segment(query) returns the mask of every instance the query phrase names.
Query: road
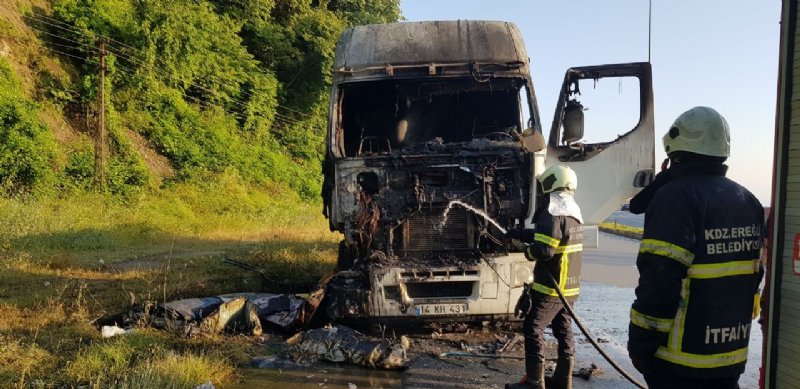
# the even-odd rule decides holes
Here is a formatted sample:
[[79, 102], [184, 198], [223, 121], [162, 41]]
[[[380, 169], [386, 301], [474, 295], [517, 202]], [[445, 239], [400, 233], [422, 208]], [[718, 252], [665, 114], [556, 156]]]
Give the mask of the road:
[[617, 236], [601, 232], [598, 248], [585, 249], [583, 256], [583, 263], [581, 273], [582, 281], [606, 284], [620, 287], [631, 288], [636, 287], [638, 280], [638, 272], [635, 265], [639, 244], [638, 240]]
[[[306, 369], [267, 371], [242, 371], [246, 378], [242, 387], [281, 387], [302, 389], [317, 388], [502, 388], [504, 383], [518, 379], [524, 372], [523, 362], [518, 360], [459, 358], [440, 359], [433, 356], [446, 351], [461, 351], [465, 344], [482, 344], [480, 338], [494, 336], [494, 333], [482, 334], [478, 332], [464, 333], [461, 339], [448, 341], [434, 340], [423, 334], [412, 338], [411, 365], [403, 372], [385, 372], [354, 367], [319, 364]], [[638, 277], [635, 262], [639, 241], [601, 233], [599, 247], [584, 251], [583, 261], [581, 295], [575, 307], [577, 314], [606, 351], [625, 369], [642, 382], [644, 381], [631, 365], [626, 350], [629, 311]], [[574, 379], [574, 388], [623, 389], [636, 387], [627, 381], [607, 363], [576, 328], [576, 369], [585, 368], [594, 364], [602, 369], [602, 373], [593, 375], [589, 382], [579, 378]], [[756, 389], [761, 355], [761, 331], [752, 331], [749, 358], [746, 371], [739, 381], [742, 388]], [[523, 356], [522, 346], [518, 346], [510, 355]], [[752, 328], [759, 329], [758, 323], [754, 323]]]

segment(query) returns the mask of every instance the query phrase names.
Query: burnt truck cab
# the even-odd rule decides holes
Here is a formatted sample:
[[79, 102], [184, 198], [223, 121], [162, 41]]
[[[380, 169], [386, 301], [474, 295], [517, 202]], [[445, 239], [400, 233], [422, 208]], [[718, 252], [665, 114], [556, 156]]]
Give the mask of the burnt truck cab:
[[[654, 166], [652, 99], [649, 64], [626, 64], [571, 69], [567, 72], [548, 141], [543, 133], [530, 74], [529, 62], [519, 29], [511, 23], [484, 21], [444, 21], [359, 26], [343, 32], [336, 47], [330, 104], [323, 188], [324, 213], [332, 230], [342, 232], [336, 275], [329, 281], [326, 296], [328, 315], [337, 320], [406, 318], [413, 317], [468, 319], [483, 317], [510, 317], [524, 282], [528, 282], [534, 265], [503, 239], [505, 229], [530, 225], [536, 199], [535, 177], [550, 163], [565, 163], [577, 171], [581, 186], [576, 199], [582, 206], [587, 224], [598, 224], [636, 191], [634, 180], [646, 182]], [[577, 99], [580, 80], [597, 80], [603, 77], [634, 77], [640, 80], [639, 124], [611, 142], [583, 143], [583, 109]]]

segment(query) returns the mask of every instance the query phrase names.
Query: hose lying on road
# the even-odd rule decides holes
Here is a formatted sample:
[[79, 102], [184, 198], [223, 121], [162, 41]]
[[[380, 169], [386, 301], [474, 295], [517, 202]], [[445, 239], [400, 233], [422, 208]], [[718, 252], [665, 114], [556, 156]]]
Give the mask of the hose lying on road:
[[612, 359], [599, 345], [592, 335], [587, 330], [579, 318], [574, 312], [565, 297], [558, 283], [548, 269], [544, 268], [547, 275], [555, 287], [557, 293], [565, 308], [574, 319], [577, 326], [595, 348], [620, 374], [637, 387], [643, 389], [648, 389], [645, 385], [639, 382]]

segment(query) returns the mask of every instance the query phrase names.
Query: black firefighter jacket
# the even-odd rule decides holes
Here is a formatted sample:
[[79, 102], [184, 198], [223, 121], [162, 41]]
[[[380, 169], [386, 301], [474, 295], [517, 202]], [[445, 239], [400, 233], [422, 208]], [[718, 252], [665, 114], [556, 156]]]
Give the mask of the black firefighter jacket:
[[640, 277], [630, 315], [628, 350], [635, 365], [692, 378], [719, 378], [736, 376], [743, 373], [747, 357], [754, 303], [762, 274], [759, 260], [764, 228], [764, 214], [762, 205], [748, 190], [725, 177], [726, 166], [718, 165], [701, 172], [697, 171], [674, 178], [655, 193], [647, 208], [644, 231], [637, 260]]
[[570, 216], [552, 216], [548, 210], [544, 210], [537, 215], [533, 238], [525, 253], [527, 259], [537, 261], [534, 270], [534, 283], [530, 286], [532, 290], [544, 295], [549, 299], [559, 299], [553, 283], [547, 273], [551, 274], [558, 283], [563, 293], [568, 300], [573, 301], [578, 298], [581, 265], [582, 261], [582, 250], [583, 232], [581, 223], [576, 219]]

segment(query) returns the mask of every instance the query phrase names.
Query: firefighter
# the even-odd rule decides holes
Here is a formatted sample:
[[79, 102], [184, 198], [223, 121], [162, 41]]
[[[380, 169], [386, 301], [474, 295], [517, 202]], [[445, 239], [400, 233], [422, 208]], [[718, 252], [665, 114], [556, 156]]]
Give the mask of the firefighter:
[[526, 379], [519, 383], [506, 385], [506, 389], [545, 388], [544, 373], [545, 366], [544, 351], [545, 343], [543, 331], [549, 324], [558, 342], [558, 359], [552, 382], [556, 388], [571, 388], [574, 348], [572, 320], [558, 296], [554, 279], [569, 302], [573, 303], [578, 298], [583, 234], [581, 212], [573, 197], [577, 184], [577, 177], [574, 171], [566, 166], [557, 165], [549, 168], [538, 178], [539, 190], [543, 195], [534, 214], [535, 230], [514, 230], [509, 233], [509, 237], [528, 243], [525, 253], [527, 260], [536, 261], [533, 273], [533, 282], [525, 287], [515, 309], [515, 315], [524, 316], [523, 331], [524, 335]]
[[724, 176], [728, 168], [724, 163], [730, 153], [729, 125], [719, 113], [709, 107], [695, 107], [679, 115], [663, 138], [663, 144], [671, 165], [662, 173], [658, 185], [644, 200], [646, 206], [644, 230], [637, 259], [640, 278], [630, 315], [628, 351], [634, 365], [644, 376], [649, 388], [738, 388], [738, 379], [745, 367], [754, 306], [762, 273], [759, 259], [764, 227], [764, 213], [761, 203], [746, 189]]

